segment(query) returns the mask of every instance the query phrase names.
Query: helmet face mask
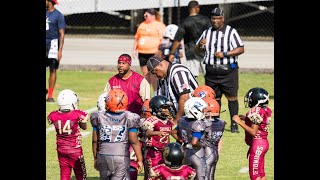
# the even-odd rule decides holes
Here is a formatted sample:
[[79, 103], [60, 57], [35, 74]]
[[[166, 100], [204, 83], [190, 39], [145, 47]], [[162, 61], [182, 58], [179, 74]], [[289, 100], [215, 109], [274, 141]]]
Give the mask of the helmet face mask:
[[208, 106], [204, 111], [205, 117], [205, 119], [212, 120], [214, 120], [214, 117], [218, 117], [220, 114], [220, 106], [218, 102], [214, 99], [207, 97], [203, 97], [205, 98], [202, 98], [206, 103]]
[[162, 157], [163, 155], [163, 159], [165, 163], [165, 165], [166, 165], [172, 168], [179, 168], [182, 164], [184, 157], [184, 153], [182, 147], [179, 143], [173, 142], [168, 144], [164, 147]]
[[144, 101], [142, 108], [142, 116], [140, 117], [143, 117], [148, 118], [152, 116], [150, 107], [149, 102], [150, 104], [150, 99], [148, 99]]
[[170, 110], [173, 105], [173, 103], [169, 101], [170, 100], [166, 97], [162, 95], [158, 95], [153, 97], [152, 97], [149, 103], [150, 108], [151, 110], [151, 114], [163, 120], [169, 117]]
[[269, 101], [269, 93], [264, 89], [259, 87], [255, 87], [255, 88], [250, 89], [247, 93], [244, 98], [244, 103], [246, 108], [250, 108], [260, 106], [260, 107], [267, 106]]
[[202, 98], [198, 97], [191, 97], [185, 102], [184, 107], [185, 116], [188, 118], [190, 118], [198, 120], [203, 119], [205, 118], [205, 114], [204, 111], [207, 107], [208, 106], [207, 104]]
[[57, 98], [57, 102], [60, 111], [70, 111], [78, 109], [79, 101], [79, 99], [76, 93], [73, 91], [69, 89], [64, 89], [58, 94]]

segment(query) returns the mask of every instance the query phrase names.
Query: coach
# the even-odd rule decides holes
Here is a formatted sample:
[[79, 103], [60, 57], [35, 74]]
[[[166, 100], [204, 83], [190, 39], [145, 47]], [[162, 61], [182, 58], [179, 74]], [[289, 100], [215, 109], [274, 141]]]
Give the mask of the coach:
[[198, 50], [204, 50], [205, 52], [204, 62], [206, 65], [205, 84], [213, 88], [216, 94], [216, 99], [219, 103], [221, 108], [221, 98], [223, 93], [228, 100], [228, 107], [230, 114], [231, 124], [230, 128], [232, 133], [239, 132], [237, 123], [232, 120], [232, 117], [237, 114], [239, 109], [238, 98], [239, 79], [238, 76], [238, 55], [244, 53], [244, 44], [236, 30], [230, 26], [224, 24], [224, 12], [220, 8], [216, 8], [211, 11], [210, 16], [212, 27], [211, 27], [204, 31], [198, 40], [197, 44], [198, 46]]
[[198, 87], [198, 83], [195, 77], [189, 69], [185, 66], [179, 63], [173, 63], [156, 56], [152, 56], [147, 62], [147, 67], [149, 72], [158, 77], [157, 95], [163, 95], [167, 97], [174, 104], [173, 113], [175, 117], [174, 121], [175, 125], [184, 113], [184, 109], [183, 107], [185, 102], [191, 97], [191, 93]]

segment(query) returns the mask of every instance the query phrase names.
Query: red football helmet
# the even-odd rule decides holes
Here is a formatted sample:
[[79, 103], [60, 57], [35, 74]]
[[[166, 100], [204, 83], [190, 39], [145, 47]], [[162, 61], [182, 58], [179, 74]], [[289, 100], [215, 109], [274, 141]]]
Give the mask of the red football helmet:
[[148, 118], [152, 116], [151, 114], [151, 110], [149, 105], [150, 99], [148, 99], [144, 101], [142, 108], [142, 117]]
[[204, 110], [205, 114], [205, 117], [211, 119], [213, 118], [211, 117], [214, 117], [219, 116], [220, 112], [220, 106], [218, 102], [216, 100], [209, 97], [206, 97], [202, 98], [207, 104], [208, 105], [206, 109]]
[[213, 99], [214, 99], [216, 94], [215, 95], [215, 91], [209, 86], [205, 85], [201, 85], [199, 86], [194, 90], [193, 95], [195, 97], [201, 97], [199, 98], [209, 97]]
[[126, 94], [123, 90], [119, 89], [113, 89], [109, 91], [106, 97], [106, 110], [109, 111], [117, 113], [122, 112], [126, 110], [127, 110], [128, 104], [128, 98]]

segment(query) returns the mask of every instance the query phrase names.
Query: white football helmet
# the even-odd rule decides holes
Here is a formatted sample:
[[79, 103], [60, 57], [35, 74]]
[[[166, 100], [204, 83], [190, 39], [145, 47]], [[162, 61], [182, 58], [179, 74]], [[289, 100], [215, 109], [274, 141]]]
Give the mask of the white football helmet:
[[204, 114], [205, 107], [206, 109], [208, 105], [206, 103], [202, 98], [198, 97], [191, 97], [185, 102], [184, 107], [185, 116], [189, 118], [198, 119], [196, 120], [204, 119], [205, 117], [205, 112]]
[[107, 109], [105, 108], [106, 106], [106, 99], [105, 99], [108, 93], [105, 92], [101, 94], [98, 99], [97, 104], [98, 111], [101, 111]]
[[164, 37], [168, 37], [169, 39], [174, 40], [175, 35], [178, 29], [178, 26], [174, 24], [169, 24], [171, 25], [167, 25], [165, 29]]
[[57, 103], [59, 107], [60, 111], [73, 110], [78, 109], [79, 99], [76, 93], [73, 91], [69, 89], [63, 89], [58, 95], [57, 99]]

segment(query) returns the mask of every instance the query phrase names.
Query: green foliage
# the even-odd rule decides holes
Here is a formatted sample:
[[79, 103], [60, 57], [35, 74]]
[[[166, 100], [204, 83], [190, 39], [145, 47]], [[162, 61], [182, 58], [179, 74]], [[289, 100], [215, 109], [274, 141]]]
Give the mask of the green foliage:
[[[226, 128], [223, 135], [222, 141], [223, 141], [221, 154], [217, 166], [215, 178], [217, 180], [248, 180], [249, 178], [248, 172], [240, 173], [239, 170], [244, 167], [248, 167], [248, 160], [246, 156], [248, 148], [244, 141], [244, 130], [239, 126], [240, 133], [230, 133], [230, 119], [226, 97], [223, 97], [221, 110], [225, 110], [227, 111], [221, 114], [221, 118], [227, 122]], [[69, 71], [59, 71], [55, 90], [53, 96], [55, 99], [60, 91], [67, 88], [71, 89], [77, 93], [80, 99], [79, 108], [85, 110], [96, 108], [98, 96], [103, 92], [106, 81], [117, 72], [83, 71]], [[270, 96], [269, 107], [274, 111], [274, 74], [240, 73], [239, 76], [239, 91], [238, 95], [239, 105], [239, 114], [244, 114], [249, 110], [244, 107], [243, 97], [250, 88], [257, 87], [263, 87], [269, 92]], [[46, 137], [46, 180], [58, 180], [60, 175], [56, 149], [56, 135], [55, 131], [48, 131]], [[93, 157], [91, 147], [91, 134], [84, 136], [82, 142], [88, 177], [91, 180], [99, 180], [99, 173], [93, 167]], [[268, 138], [269, 138], [269, 150], [266, 155], [265, 170], [266, 168], [267, 179], [274, 179], [274, 116], [272, 115], [271, 125]], [[57, 105], [54, 103], [46, 103], [46, 116], [53, 110], [58, 109]], [[198, 81], [200, 85], [204, 83], [204, 77], [200, 75]], [[87, 130], [81, 132], [83, 133], [89, 132], [93, 131], [89, 122]], [[142, 180], [144, 174], [140, 173], [137, 180]], [[47, 124], [47, 128], [53, 128]], [[72, 172], [73, 179], [75, 179], [74, 175]], [[48, 79], [48, 71], [46, 75]]]

